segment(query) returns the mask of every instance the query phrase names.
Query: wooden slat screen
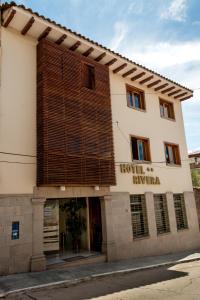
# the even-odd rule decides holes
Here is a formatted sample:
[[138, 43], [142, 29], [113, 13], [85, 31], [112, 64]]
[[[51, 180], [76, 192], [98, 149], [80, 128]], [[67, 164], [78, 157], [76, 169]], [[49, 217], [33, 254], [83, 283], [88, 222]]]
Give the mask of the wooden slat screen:
[[[87, 58], [46, 40], [42, 40], [38, 45], [37, 56], [37, 185], [115, 185], [115, 173], [113, 147], [113, 142], [109, 74], [108, 67], [102, 65]], [[95, 90], [88, 89], [83, 86], [83, 65], [87, 63], [93, 66], [95, 71]]]

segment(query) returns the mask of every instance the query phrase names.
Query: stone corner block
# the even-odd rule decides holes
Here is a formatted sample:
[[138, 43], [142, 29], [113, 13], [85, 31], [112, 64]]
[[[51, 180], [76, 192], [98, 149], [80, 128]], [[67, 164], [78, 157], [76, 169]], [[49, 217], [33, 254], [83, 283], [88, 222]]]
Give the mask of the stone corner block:
[[44, 271], [46, 270], [46, 259], [44, 255], [38, 255], [36, 256], [32, 256], [31, 259], [31, 272], [35, 272]]

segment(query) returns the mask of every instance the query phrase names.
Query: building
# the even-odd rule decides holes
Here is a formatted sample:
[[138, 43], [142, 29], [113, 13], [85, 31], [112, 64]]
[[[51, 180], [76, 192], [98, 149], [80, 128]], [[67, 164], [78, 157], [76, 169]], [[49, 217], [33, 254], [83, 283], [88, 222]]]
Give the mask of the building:
[[190, 165], [191, 169], [199, 169], [200, 167], [200, 151], [197, 151], [189, 153], [189, 155], [188, 155], [190, 159]]
[[198, 218], [199, 224], [199, 228], [200, 226], [200, 151], [189, 152], [190, 165], [192, 177], [193, 188], [196, 204]]
[[191, 171], [193, 187], [195, 188], [199, 188], [200, 186], [200, 151], [197, 151], [189, 153], [189, 158]]
[[0, 274], [44, 270], [50, 254], [60, 253], [61, 257], [66, 253], [78, 249], [102, 253], [107, 261], [126, 258], [160, 254], [195, 248], [200, 246], [198, 221], [190, 174], [181, 108], [181, 101], [192, 98], [192, 91], [72, 31], [22, 6], [12, 3], [2, 5], [1, 50], [1, 100], [0, 131], [1, 148], [0, 179]]

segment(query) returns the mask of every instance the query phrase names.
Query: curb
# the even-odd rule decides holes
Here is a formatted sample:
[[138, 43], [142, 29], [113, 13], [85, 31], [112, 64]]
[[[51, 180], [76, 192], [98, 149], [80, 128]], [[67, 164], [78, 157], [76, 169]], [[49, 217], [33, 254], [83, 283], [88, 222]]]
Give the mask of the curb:
[[141, 271], [154, 269], [155, 268], [166, 266], [172, 266], [176, 264], [179, 264], [191, 262], [200, 260], [200, 257], [196, 258], [193, 258], [185, 260], [177, 261], [170, 261], [153, 265], [146, 266], [142, 267], [127, 269], [122, 270], [114, 271], [87, 276], [77, 279], [70, 280], [66, 280], [48, 283], [30, 287], [18, 289], [6, 292], [0, 294], [0, 299], [8, 296], [14, 294], [26, 293], [28, 291], [32, 291], [36, 290], [38, 291], [45, 288], [47, 289], [51, 289], [61, 287], [67, 287], [74, 286], [78, 284], [98, 279], [125, 274]]

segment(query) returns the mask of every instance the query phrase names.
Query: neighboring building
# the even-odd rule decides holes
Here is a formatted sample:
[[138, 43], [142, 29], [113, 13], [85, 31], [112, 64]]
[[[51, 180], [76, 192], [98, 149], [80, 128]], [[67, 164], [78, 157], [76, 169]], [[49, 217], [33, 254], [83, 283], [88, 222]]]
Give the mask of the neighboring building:
[[197, 151], [193, 152], [188, 155], [189, 157], [191, 172], [192, 179], [192, 183], [194, 188], [200, 188], [200, 151]]
[[198, 219], [199, 223], [199, 228], [200, 226], [200, 151], [196, 151], [189, 153], [190, 166], [191, 170], [192, 181], [194, 193], [196, 203]]
[[[2, 5], [1, 52], [0, 156], [0, 274], [29, 271], [38, 271], [46, 268], [46, 259], [49, 253], [66, 253], [77, 247], [94, 252], [102, 252], [108, 261], [125, 258], [160, 254], [196, 248], [200, 246], [198, 221], [190, 173], [181, 107], [181, 101], [192, 98], [192, 91], [64, 27], [22, 6], [13, 3]], [[63, 211], [71, 205], [80, 208], [77, 223], [81, 224], [85, 220], [86, 229], [77, 234], [77, 239], [73, 237], [69, 215]]]
[[200, 151], [197, 151], [189, 153], [189, 155], [188, 155], [190, 159], [190, 165], [191, 169], [200, 169]]

